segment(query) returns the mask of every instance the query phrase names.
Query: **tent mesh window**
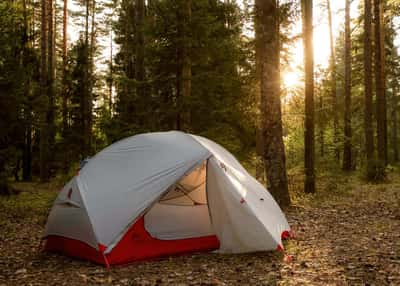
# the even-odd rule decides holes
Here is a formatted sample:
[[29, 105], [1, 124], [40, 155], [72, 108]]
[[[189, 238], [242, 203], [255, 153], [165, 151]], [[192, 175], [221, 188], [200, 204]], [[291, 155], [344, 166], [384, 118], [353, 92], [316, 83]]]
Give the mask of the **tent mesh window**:
[[189, 174], [183, 178], [177, 183], [170, 188], [169, 190], [159, 201], [160, 205], [161, 204], [184, 206], [207, 205], [206, 192], [205, 194], [206, 176], [206, 164], [205, 162]]

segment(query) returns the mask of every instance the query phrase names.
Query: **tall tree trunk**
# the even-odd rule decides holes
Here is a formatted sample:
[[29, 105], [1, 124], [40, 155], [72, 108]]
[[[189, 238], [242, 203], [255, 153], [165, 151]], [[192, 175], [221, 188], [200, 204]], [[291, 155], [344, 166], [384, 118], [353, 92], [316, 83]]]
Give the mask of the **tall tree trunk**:
[[337, 90], [336, 67], [336, 60], [334, 44], [333, 30], [332, 15], [330, 0], [327, 0], [328, 20], [329, 27], [330, 43], [330, 61], [331, 83], [332, 109], [333, 117], [333, 126], [334, 136], [333, 140], [334, 146], [334, 154], [337, 161], [339, 162], [340, 158], [339, 137], [339, 124], [337, 100]]
[[182, 128], [181, 124], [182, 118], [181, 110], [184, 109], [181, 107], [182, 97], [181, 93], [182, 91], [182, 65], [183, 67], [182, 61], [183, 57], [181, 40], [182, 41], [184, 41], [180, 38], [182, 38], [182, 24], [181, 9], [177, 9], [176, 15], [178, 24], [177, 25], [177, 35], [178, 35], [176, 51], [176, 65], [175, 69], [176, 75], [176, 98], [175, 102], [176, 106], [175, 105], [176, 111], [176, 124], [175, 128], [180, 131]]
[[[68, 87], [67, 71], [68, 61], [68, 45], [67, 47], [68, 39], [68, 0], [64, 0], [63, 13], [63, 31], [62, 54], [62, 70], [61, 93], [62, 105], [61, 109], [62, 115], [62, 128], [61, 132], [63, 140], [63, 146], [65, 150], [68, 150], [67, 146], [68, 142], [68, 135], [69, 125], [68, 98], [69, 100]], [[69, 164], [69, 151], [66, 151], [63, 156], [62, 161], [62, 167], [65, 174], [68, 170]]]
[[96, 36], [95, 20], [96, 14], [96, 0], [91, 0], [91, 22], [90, 27], [91, 27], [89, 48], [88, 61], [88, 89], [86, 105], [86, 112], [87, 118], [85, 136], [86, 140], [87, 152], [86, 156], [91, 155], [92, 151], [93, 135], [92, 131], [93, 119], [93, 97], [95, 73], [94, 60], [95, 56]]
[[255, 0], [256, 47], [257, 71], [260, 84], [261, 120], [262, 126], [263, 156], [265, 167], [268, 188], [278, 203], [282, 206], [286, 206], [290, 204], [290, 199], [287, 180], [285, 151], [283, 141], [283, 137], [281, 113], [280, 82], [280, 54], [279, 31], [279, 7], [276, 0]]
[[89, 24], [90, 12], [91, 0], [86, 0], [85, 27], [85, 58], [83, 66], [84, 66], [84, 85], [81, 101], [81, 139], [83, 148], [81, 156], [82, 156], [82, 159], [86, 157], [90, 154], [91, 140], [91, 134], [90, 121], [91, 114], [89, 113], [91, 101], [91, 97], [90, 92], [91, 91], [90, 84], [91, 80], [90, 76], [91, 64], [90, 57], [91, 59], [91, 51], [89, 39]]
[[49, 166], [53, 167], [55, 149], [55, 134], [56, 132], [54, 119], [55, 121], [55, 83], [54, 85], [55, 79], [55, 40], [54, 17], [54, 0], [48, 0], [48, 50], [48, 84], [47, 82], [48, 100], [49, 104], [47, 118], [49, 150], [48, 155]]
[[348, 171], [352, 170], [352, 143], [351, 114], [351, 46], [350, 23], [350, 0], [346, 0], [345, 11], [345, 85], [345, 92], [344, 115], [344, 138], [343, 161], [343, 170]]
[[394, 162], [398, 162], [399, 160], [399, 155], [398, 144], [399, 146], [398, 137], [398, 117], [397, 113], [398, 107], [398, 85], [397, 81], [393, 81], [393, 89], [392, 87], [393, 92], [392, 96], [391, 113], [392, 128], [391, 132], [392, 138], [393, 160]]
[[47, 114], [48, 108], [47, 85], [47, 0], [41, 0], [41, 52], [40, 79], [40, 90], [42, 102], [41, 106], [40, 133], [40, 181], [47, 181], [49, 177], [48, 160], [48, 137]]
[[113, 113], [113, 97], [112, 99], [113, 91], [113, 76], [114, 78], [113, 71], [113, 33], [112, 28], [111, 26], [110, 39], [110, 60], [109, 58], [110, 63], [109, 72], [109, 90], [108, 101], [109, 107], [108, 105], [110, 119], [112, 117]]
[[372, 118], [373, 110], [372, 81], [372, 48], [371, 27], [372, 19], [371, 10], [372, 12], [371, 0], [365, 0], [364, 3], [364, 70], [364, 85], [365, 89], [364, 96], [365, 103], [364, 120], [365, 142], [365, 148], [367, 163], [367, 174], [369, 178], [369, 174], [373, 169], [374, 148], [373, 133], [373, 116]]
[[188, 34], [191, 31], [189, 26], [191, 19], [191, 10], [192, 0], [185, 0], [184, 10], [183, 45], [183, 55], [182, 78], [182, 95], [184, 99], [183, 126], [185, 131], [190, 131], [191, 127], [191, 107], [188, 103], [191, 95], [191, 78], [192, 74], [191, 63], [191, 40]]
[[387, 164], [387, 108], [386, 103], [385, 80], [385, 69], [384, 64], [385, 60], [384, 45], [384, 33], [383, 10], [383, 0], [374, 0], [374, 12], [375, 34], [375, 69], [376, 103], [377, 136], [377, 148], [378, 158], [383, 164]]
[[129, 81], [123, 84], [123, 88], [124, 92], [121, 95], [119, 99], [122, 102], [117, 106], [120, 110], [121, 115], [125, 123], [125, 127], [126, 129], [131, 127], [134, 120], [133, 113], [137, 118], [134, 102], [134, 95], [135, 93], [131, 86], [130, 82], [134, 81], [135, 75], [135, 71], [134, 56], [136, 49], [136, 40], [133, 39], [133, 35], [136, 35], [136, 23], [135, 25], [136, 17], [135, 12], [134, 2], [130, 0], [122, 0], [121, 5], [122, 9], [126, 14], [124, 17], [123, 27], [124, 37], [123, 45], [121, 45], [121, 52], [123, 55], [123, 65], [125, 76]]
[[305, 178], [304, 189], [306, 193], [315, 193], [315, 177], [314, 162], [315, 156], [314, 119], [314, 63], [313, 40], [313, 0], [302, 0], [303, 26], [304, 50], [305, 74], [305, 138], [304, 142], [305, 146], [304, 160]]
[[177, 128], [180, 130], [190, 131], [191, 119], [190, 107], [187, 103], [191, 93], [191, 76], [190, 39], [188, 35], [189, 30], [188, 26], [191, 20], [191, 10], [192, 0], [180, 0], [180, 6], [177, 12], [178, 22], [178, 36], [177, 59], [177, 106]]
[[67, 80], [67, 60], [68, 54], [67, 41], [68, 33], [67, 35], [68, 27], [68, 0], [64, 0], [63, 15], [63, 34], [62, 57], [62, 92], [61, 90], [62, 96], [62, 133], [64, 142], [67, 136], [68, 124], [68, 94], [67, 87], [68, 89]]
[[136, 0], [136, 15], [135, 19], [136, 33], [136, 43], [135, 60], [136, 58], [135, 67], [135, 75], [136, 95], [140, 104], [140, 108], [139, 109], [141, 113], [139, 117], [139, 123], [142, 127], [146, 122], [143, 112], [147, 108], [143, 103], [145, 100], [145, 46], [144, 38], [145, 4], [145, 0]]
[[320, 156], [323, 157], [324, 157], [325, 153], [325, 140], [324, 135], [325, 127], [323, 123], [323, 115], [324, 111], [323, 106], [323, 97], [321, 93], [319, 95], [319, 115], [320, 113], [319, 120], [320, 118], [319, 127], [319, 138]]
[[[32, 102], [31, 104], [32, 98], [31, 94], [32, 92], [31, 80], [29, 76], [27, 76], [24, 83], [24, 91], [27, 102], [24, 107], [24, 133], [23, 156], [22, 163], [23, 161], [22, 171], [23, 169], [22, 177], [24, 181], [29, 181], [33, 178], [31, 172], [32, 158]], [[27, 0], [23, 0], [23, 11], [24, 25], [23, 48], [23, 66], [26, 67], [30, 64], [29, 60], [28, 49], [32, 48], [29, 38], [31, 32], [29, 23], [28, 19], [27, 4]]]

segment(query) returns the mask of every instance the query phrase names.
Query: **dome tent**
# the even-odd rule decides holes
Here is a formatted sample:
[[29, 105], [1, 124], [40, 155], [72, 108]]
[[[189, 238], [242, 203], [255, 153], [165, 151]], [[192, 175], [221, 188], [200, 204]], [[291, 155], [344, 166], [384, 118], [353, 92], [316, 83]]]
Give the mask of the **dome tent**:
[[128, 263], [133, 261], [187, 252], [216, 250], [227, 253], [234, 253], [271, 250], [282, 247], [282, 234], [289, 233], [289, 226], [282, 211], [267, 190], [245, 170], [232, 154], [219, 145], [205, 138], [177, 131], [141, 134], [124, 139], [109, 146], [91, 158], [75, 177], [62, 189], [54, 203], [48, 218], [44, 235], [46, 250], [59, 252], [72, 256], [86, 259], [106, 265]]

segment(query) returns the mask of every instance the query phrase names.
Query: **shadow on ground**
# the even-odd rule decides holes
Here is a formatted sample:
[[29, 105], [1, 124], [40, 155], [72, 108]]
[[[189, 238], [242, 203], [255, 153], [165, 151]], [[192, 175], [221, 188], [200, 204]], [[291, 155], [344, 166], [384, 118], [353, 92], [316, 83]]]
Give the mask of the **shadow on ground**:
[[40, 238], [49, 208], [56, 195], [56, 186], [22, 185], [26, 190], [17, 196], [0, 199], [0, 285], [246, 285], [400, 285], [400, 179], [380, 185], [370, 185], [358, 180], [352, 183], [345, 182], [338, 192], [337, 187], [319, 188], [328, 191], [316, 195], [303, 197], [294, 200], [295, 205], [286, 211], [288, 219], [296, 234], [296, 238], [286, 244], [287, 253], [293, 256], [292, 263], [283, 263], [283, 254], [275, 252], [234, 255], [225, 255], [210, 253], [195, 254], [137, 263], [125, 266], [114, 267], [109, 270], [101, 266], [55, 254], [42, 253], [38, 251]]

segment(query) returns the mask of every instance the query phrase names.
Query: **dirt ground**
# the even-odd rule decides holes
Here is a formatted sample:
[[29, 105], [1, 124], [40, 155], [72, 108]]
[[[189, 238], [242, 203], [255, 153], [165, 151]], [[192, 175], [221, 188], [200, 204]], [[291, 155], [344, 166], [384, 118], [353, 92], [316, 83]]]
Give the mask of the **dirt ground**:
[[38, 252], [39, 243], [49, 208], [59, 188], [59, 184], [16, 184], [17, 188], [24, 190], [20, 194], [0, 199], [0, 285], [378, 285], [400, 285], [400, 178], [394, 177], [384, 184], [374, 185], [365, 183], [357, 177], [327, 176], [329, 179], [320, 178], [317, 195], [304, 195], [299, 192], [293, 195], [294, 205], [285, 212], [296, 237], [286, 243], [286, 253], [292, 257], [291, 262], [281, 253], [272, 252], [232, 255], [226, 255], [207, 253], [165, 258], [160, 260], [136, 263], [127, 266], [113, 267], [109, 270], [105, 268], [91, 263], [54, 254]]

